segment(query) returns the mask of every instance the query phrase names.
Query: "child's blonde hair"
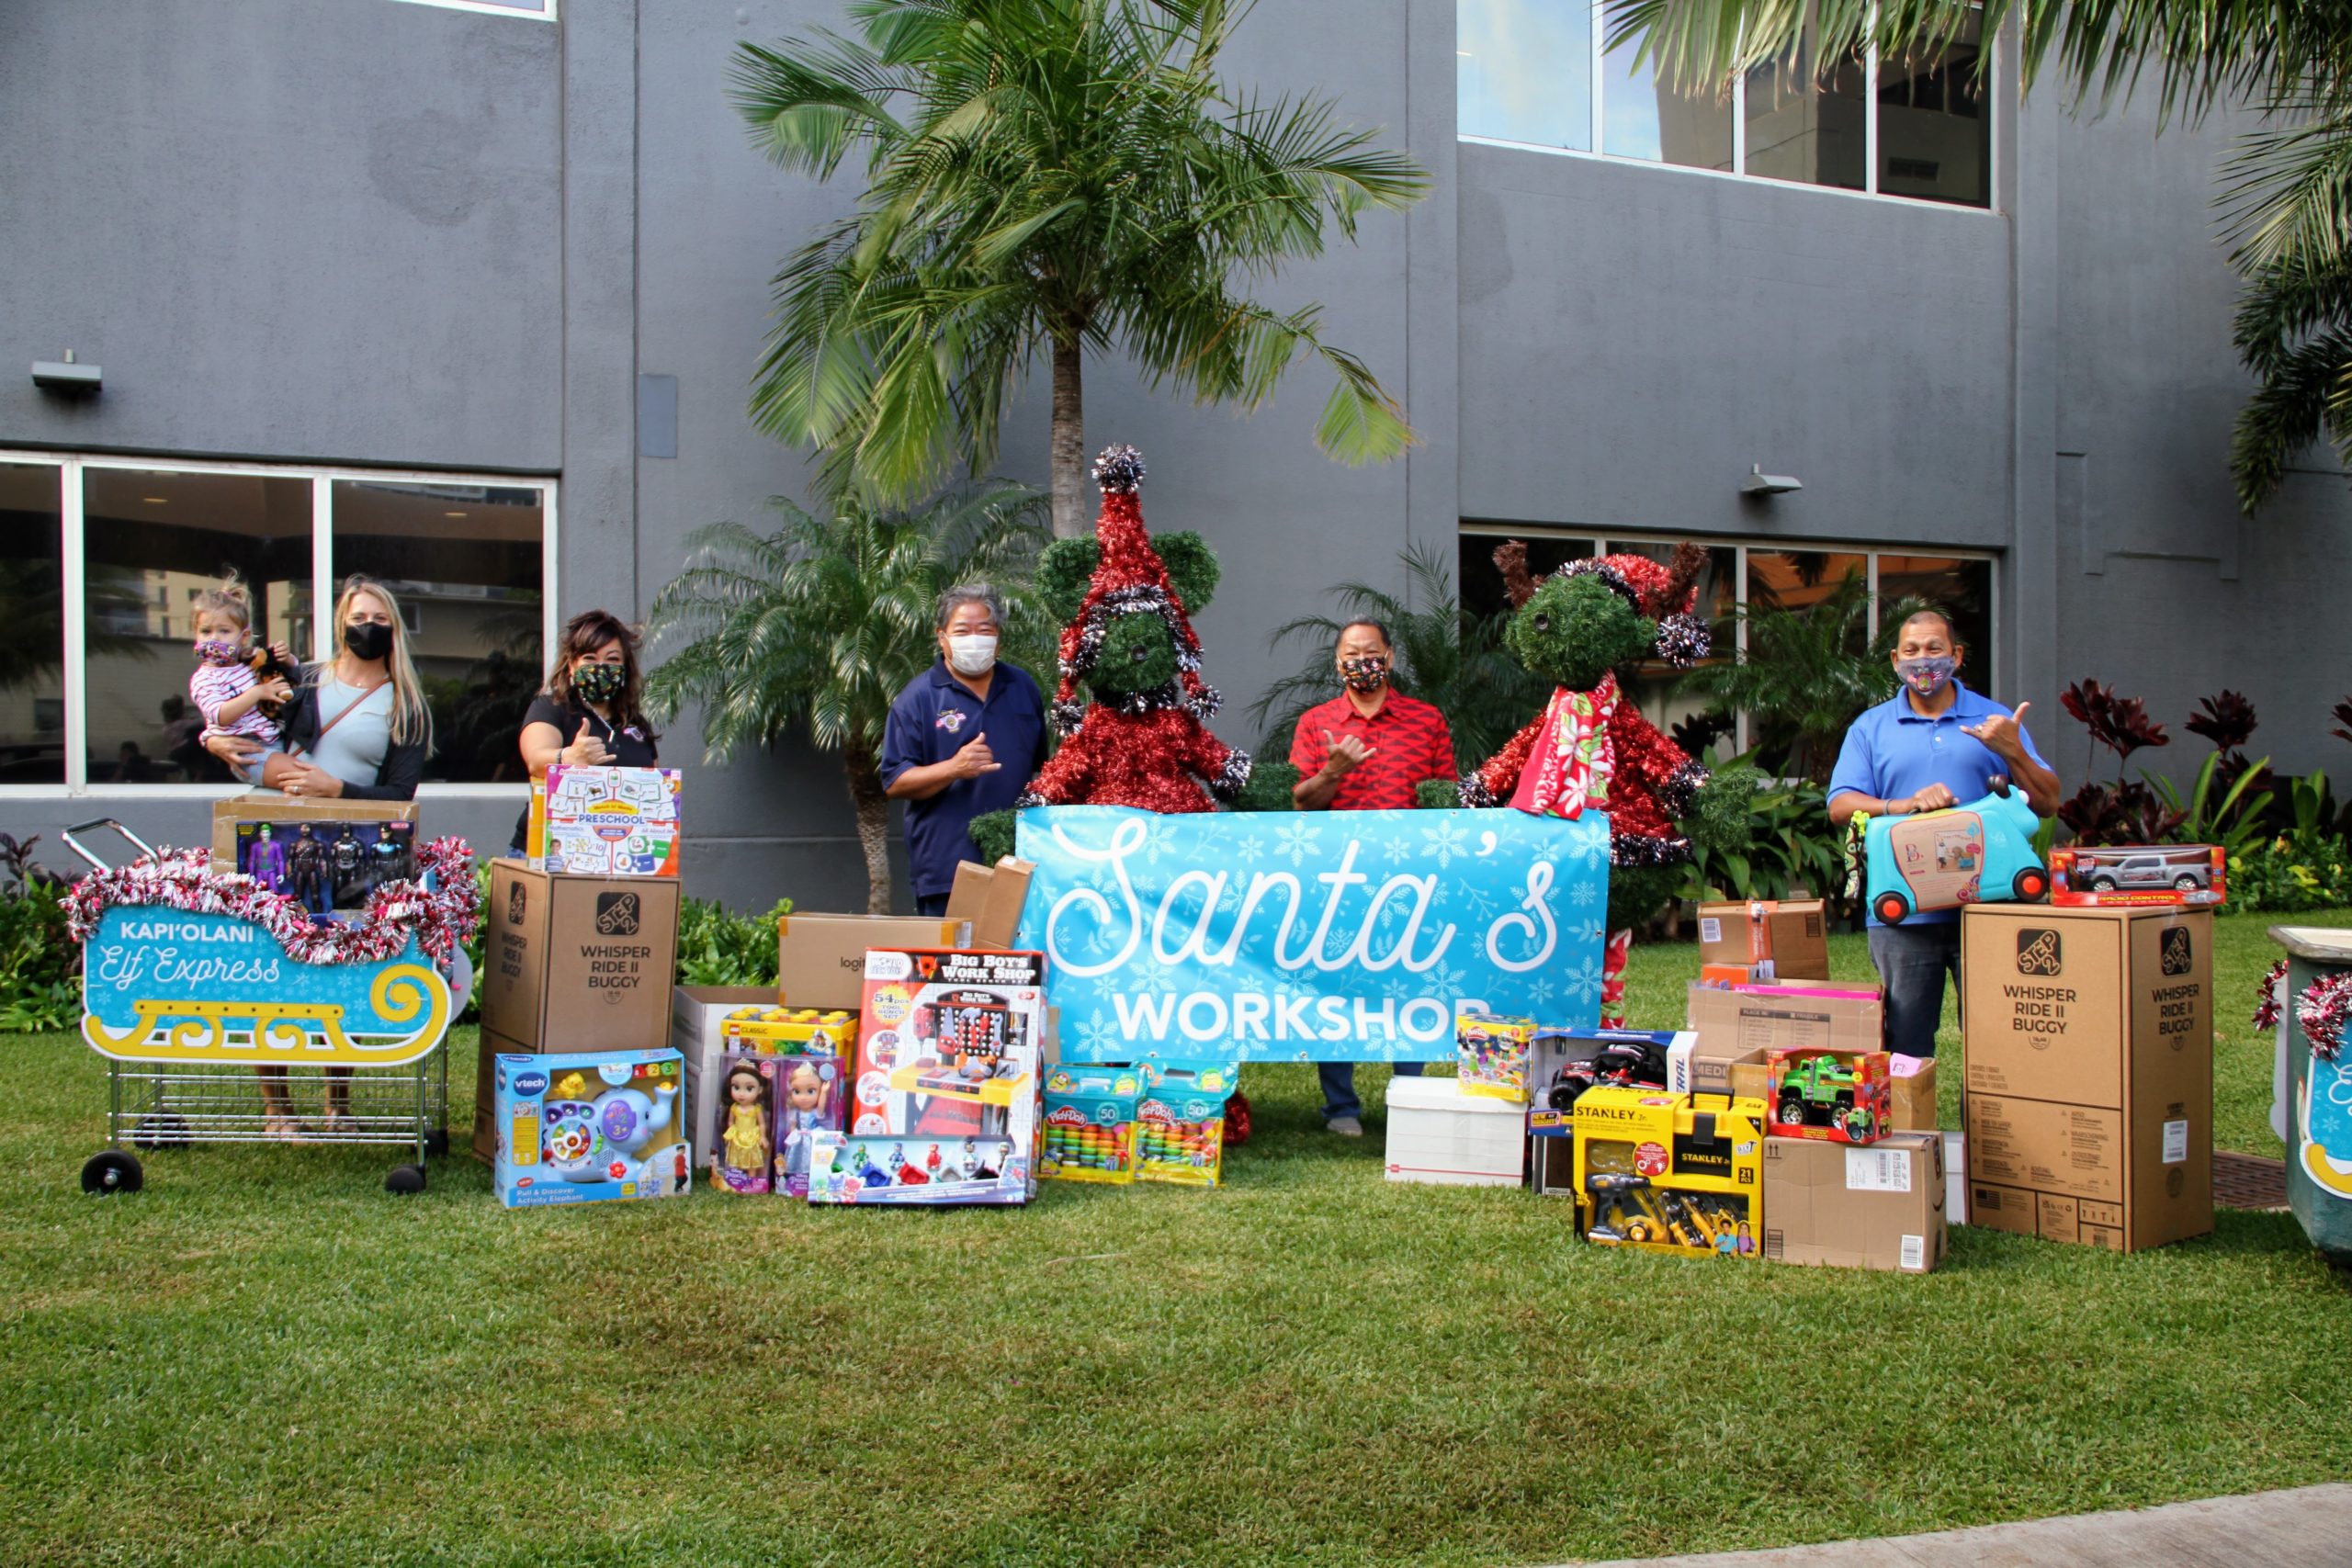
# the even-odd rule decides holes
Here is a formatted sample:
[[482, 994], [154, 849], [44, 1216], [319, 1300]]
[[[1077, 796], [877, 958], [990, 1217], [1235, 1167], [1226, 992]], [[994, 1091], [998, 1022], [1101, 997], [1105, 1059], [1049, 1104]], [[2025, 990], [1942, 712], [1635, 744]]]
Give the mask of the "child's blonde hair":
[[198, 592], [192, 603], [190, 629], [208, 615], [225, 615], [242, 629], [251, 628], [254, 615], [251, 592], [234, 571], [223, 575], [215, 584]]

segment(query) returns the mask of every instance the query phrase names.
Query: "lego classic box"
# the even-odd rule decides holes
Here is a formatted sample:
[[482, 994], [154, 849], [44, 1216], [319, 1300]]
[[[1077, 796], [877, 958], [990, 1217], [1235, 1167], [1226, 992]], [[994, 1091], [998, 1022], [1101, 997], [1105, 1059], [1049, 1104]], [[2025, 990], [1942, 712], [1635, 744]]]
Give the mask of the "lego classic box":
[[1965, 1103], [1972, 1223], [2131, 1252], [2207, 1233], [2211, 1229], [2212, 1072], [2211, 913], [2174, 908], [1979, 905], [1963, 914]]

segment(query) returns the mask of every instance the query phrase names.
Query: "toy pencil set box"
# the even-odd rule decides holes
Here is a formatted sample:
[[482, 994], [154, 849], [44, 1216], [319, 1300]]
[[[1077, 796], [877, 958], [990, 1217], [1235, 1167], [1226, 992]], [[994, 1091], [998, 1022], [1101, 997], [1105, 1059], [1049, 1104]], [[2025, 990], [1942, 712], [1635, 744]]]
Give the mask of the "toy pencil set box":
[[1234, 1090], [1238, 1074], [1230, 1064], [1165, 1061], [1146, 1065], [1146, 1083], [1136, 1109], [1136, 1180], [1209, 1187], [1220, 1180], [1226, 1101]]
[[691, 1166], [681, 1053], [664, 1049], [587, 1054], [501, 1055], [495, 1062], [493, 1108], [497, 1129], [492, 1187], [502, 1204], [511, 1208], [666, 1198], [687, 1190]]
[[1891, 1056], [1884, 1050], [1772, 1049], [1766, 1055], [1771, 1135], [1855, 1145], [1873, 1144], [1893, 1130]]
[[[811, 1172], [809, 1198], [816, 1202], [976, 1203], [1024, 1202], [1035, 1195], [1042, 1045], [1046, 1022], [1043, 953], [989, 949], [876, 949], [866, 952], [857, 1050], [842, 1143], [815, 1146], [828, 1158]], [[873, 1179], [876, 1172], [893, 1178], [887, 1185]]]
[[1574, 1170], [1580, 1226], [1588, 1241], [1659, 1252], [1750, 1258], [1758, 1257], [1763, 1222], [1761, 1175], [1766, 1109], [1759, 1100], [1708, 1094], [1677, 1094], [1605, 1085], [1586, 1090], [1575, 1103]]
[[2073, 846], [2052, 851], [2052, 904], [2075, 907], [2182, 905], [2192, 908], [2215, 908], [2226, 902], [2226, 853], [2220, 845]]
[[682, 839], [682, 773], [679, 770], [577, 766], [557, 763], [548, 768], [543, 782], [535, 783], [526, 845], [544, 871], [602, 876], [677, 876]]
[[727, 1042], [763, 1053], [780, 1055], [824, 1055], [847, 1059], [854, 1051], [858, 1031], [858, 1014], [845, 1010], [750, 1005], [730, 1010], [721, 1021], [721, 1035]]
[[1529, 1097], [1529, 1052], [1537, 1030], [1533, 1020], [1498, 1016], [1467, 1010], [1457, 1016], [1458, 1087], [1460, 1093], [1525, 1103]]
[[1041, 1178], [1125, 1185], [1135, 1181], [1136, 1118], [1143, 1077], [1140, 1067], [1106, 1065], [1096, 1066], [1064, 1066], [1052, 1069], [1046, 1078], [1042, 1145], [1037, 1166]]

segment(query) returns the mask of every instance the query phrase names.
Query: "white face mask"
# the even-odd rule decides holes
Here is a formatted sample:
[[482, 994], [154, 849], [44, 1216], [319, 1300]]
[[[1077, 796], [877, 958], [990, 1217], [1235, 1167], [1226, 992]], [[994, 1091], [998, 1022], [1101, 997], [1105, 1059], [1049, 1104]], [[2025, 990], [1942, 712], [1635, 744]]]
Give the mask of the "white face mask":
[[956, 672], [970, 677], [977, 677], [989, 671], [996, 660], [999, 637], [992, 635], [949, 636], [949, 662]]

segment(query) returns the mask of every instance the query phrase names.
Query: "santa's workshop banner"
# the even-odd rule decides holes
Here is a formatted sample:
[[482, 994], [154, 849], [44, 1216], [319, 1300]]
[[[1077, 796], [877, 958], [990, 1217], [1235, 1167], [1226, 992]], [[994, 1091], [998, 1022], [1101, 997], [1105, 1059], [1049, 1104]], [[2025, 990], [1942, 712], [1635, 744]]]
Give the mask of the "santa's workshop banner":
[[1467, 1008], [1574, 1027], [1596, 1023], [1600, 992], [1610, 838], [1608, 818], [1592, 811], [1573, 821], [1509, 810], [1159, 814], [1114, 807], [1031, 807], [1019, 815], [1018, 853], [1037, 865], [1023, 908], [1019, 945], [1047, 953], [1047, 996], [1060, 1010], [1061, 1054], [1069, 1061], [1175, 1059], [1436, 1061], [1453, 1058], [1456, 1010]]

